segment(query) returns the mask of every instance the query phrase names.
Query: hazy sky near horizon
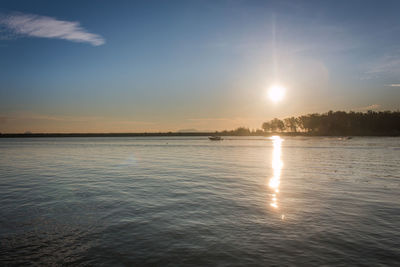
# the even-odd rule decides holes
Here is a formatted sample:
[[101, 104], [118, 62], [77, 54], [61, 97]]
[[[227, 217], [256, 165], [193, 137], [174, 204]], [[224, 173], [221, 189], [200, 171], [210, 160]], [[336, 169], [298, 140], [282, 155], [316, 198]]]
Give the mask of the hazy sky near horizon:
[[[270, 119], [331, 110], [396, 110], [400, 108], [400, 1], [153, 1], [39, 1], [0, 0], [0, 132], [108, 132], [175, 131], [181, 129], [214, 130], [232, 129], [241, 126], [260, 128], [262, 122]], [[286, 95], [283, 101], [271, 104], [267, 97], [267, 90], [274, 82], [286, 87]]]

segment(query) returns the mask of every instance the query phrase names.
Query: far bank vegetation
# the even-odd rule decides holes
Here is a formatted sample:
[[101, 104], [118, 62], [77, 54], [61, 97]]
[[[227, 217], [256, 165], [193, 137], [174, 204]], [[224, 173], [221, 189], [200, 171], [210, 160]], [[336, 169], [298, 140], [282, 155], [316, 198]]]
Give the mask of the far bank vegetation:
[[289, 117], [282, 120], [275, 118], [262, 124], [262, 129], [253, 130], [243, 127], [238, 128], [232, 131], [216, 132], [222, 135], [237, 135], [241, 136], [252, 135], [267, 135], [272, 134], [295, 135], [310, 135], [333, 136], [400, 136], [400, 111], [384, 111], [380, 112], [370, 111], [364, 113], [362, 112], [329, 111], [329, 112], [320, 114], [316, 113], [294, 117]]

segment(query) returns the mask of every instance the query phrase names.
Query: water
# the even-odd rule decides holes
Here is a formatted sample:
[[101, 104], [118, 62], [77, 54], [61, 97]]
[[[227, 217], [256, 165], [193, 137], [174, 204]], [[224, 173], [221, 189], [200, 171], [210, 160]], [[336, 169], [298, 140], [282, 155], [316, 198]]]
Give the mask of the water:
[[356, 138], [348, 140], [337, 138], [311, 138], [297, 137], [280, 139], [232, 137], [220, 142], [212, 142], [203, 137], [179, 138], [58, 138], [0, 139], [0, 265], [21, 265], [25, 264], [54, 265], [64, 264], [83, 265], [259, 265], [398, 265], [400, 260], [400, 138]]

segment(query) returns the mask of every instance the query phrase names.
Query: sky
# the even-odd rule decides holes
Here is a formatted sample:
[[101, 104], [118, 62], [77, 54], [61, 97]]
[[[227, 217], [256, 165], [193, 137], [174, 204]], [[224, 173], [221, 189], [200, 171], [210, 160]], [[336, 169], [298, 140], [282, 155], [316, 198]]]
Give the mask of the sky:
[[[400, 1], [310, 1], [116, 1], [38, 1], [0, 0], [0, 133], [41, 132], [153, 132], [192, 129], [203, 131], [231, 129], [243, 126], [253, 129], [260, 128], [262, 123], [276, 117], [281, 118], [331, 110], [359, 111], [376, 110], [399, 110], [400, 103]], [[270, 102], [266, 93], [274, 83], [286, 88], [285, 98], [277, 103]]]

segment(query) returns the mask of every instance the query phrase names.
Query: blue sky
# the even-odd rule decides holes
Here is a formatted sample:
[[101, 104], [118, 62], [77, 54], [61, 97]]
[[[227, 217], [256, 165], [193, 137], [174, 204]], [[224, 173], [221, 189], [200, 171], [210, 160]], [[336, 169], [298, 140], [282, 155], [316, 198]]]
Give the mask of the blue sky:
[[[241, 126], [259, 128], [262, 122], [272, 118], [335, 110], [396, 110], [400, 108], [400, 1], [394, 1], [32, 1], [2, 1], [0, 6], [0, 132], [99, 132], [166, 131], [184, 129], [213, 130], [230, 129]], [[286, 96], [281, 103], [271, 103], [266, 96], [266, 91], [274, 82], [286, 87]]]

